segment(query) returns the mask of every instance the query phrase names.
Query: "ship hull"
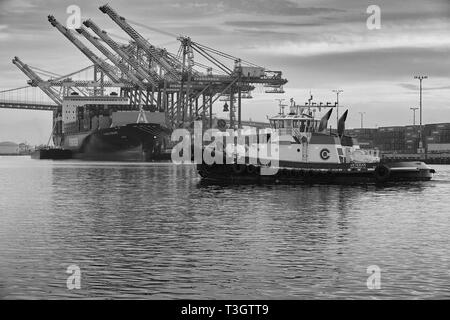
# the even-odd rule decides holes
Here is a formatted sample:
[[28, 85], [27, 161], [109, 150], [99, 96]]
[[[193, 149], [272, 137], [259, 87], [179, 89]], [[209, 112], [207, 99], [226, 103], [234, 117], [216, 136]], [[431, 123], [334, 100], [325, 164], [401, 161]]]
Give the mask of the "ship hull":
[[380, 164], [373, 163], [361, 164], [344, 164], [325, 167], [318, 165], [303, 163], [298, 163], [294, 166], [282, 166], [286, 163], [280, 163], [280, 167], [273, 172], [268, 174], [262, 174], [263, 168], [258, 165], [240, 164], [218, 164], [208, 165], [204, 163], [197, 165], [198, 172], [204, 181], [220, 183], [270, 183], [293, 184], [382, 184], [402, 182], [428, 181], [432, 179], [434, 171], [423, 163], [419, 162], [396, 162], [398, 163]]
[[73, 159], [100, 161], [149, 161], [170, 159], [170, 154], [164, 153], [165, 145], [169, 131], [158, 124], [144, 123], [134, 123], [116, 127], [97, 130], [90, 133], [83, 133], [64, 136], [63, 147], [72, 151]]

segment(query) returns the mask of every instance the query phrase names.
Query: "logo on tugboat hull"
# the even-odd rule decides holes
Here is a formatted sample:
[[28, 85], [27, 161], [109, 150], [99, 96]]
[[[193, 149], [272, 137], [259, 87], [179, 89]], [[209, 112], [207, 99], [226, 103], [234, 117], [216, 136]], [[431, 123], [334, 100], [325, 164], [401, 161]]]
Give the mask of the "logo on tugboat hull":
[[322, 160], [328, 160], [330, 157], [330, 151], [327, 149], [325, 148], [320, 151], [320, 156]]

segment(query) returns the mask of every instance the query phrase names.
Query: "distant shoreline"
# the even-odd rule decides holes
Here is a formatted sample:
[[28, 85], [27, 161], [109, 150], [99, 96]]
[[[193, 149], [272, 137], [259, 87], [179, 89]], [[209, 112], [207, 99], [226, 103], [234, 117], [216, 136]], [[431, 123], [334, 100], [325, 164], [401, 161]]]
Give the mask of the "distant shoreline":
[[29, 156], [32, 154], [0, 154], [0, 158], [2, 156]]

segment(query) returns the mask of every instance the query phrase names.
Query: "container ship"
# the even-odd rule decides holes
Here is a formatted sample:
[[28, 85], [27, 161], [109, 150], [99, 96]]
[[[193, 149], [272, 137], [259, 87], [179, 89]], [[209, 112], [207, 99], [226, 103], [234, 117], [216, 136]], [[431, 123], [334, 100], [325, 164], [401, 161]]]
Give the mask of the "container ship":
[[64, 98], [61, 111], [54, 119], [53, 140], [55, 146], [71, 153], [71, 158], [86, 160], [119, 161], [141, 161], [164, 160], [170, 159], [170, 151], [168, 147], [170, 136], [170, 131], [165, 125], [165, 113], [149, 110], [137, 110], [129, 104], [128, 98], [118, 96], [113, 94], [108, 96], [87, 96], [71, 95]]

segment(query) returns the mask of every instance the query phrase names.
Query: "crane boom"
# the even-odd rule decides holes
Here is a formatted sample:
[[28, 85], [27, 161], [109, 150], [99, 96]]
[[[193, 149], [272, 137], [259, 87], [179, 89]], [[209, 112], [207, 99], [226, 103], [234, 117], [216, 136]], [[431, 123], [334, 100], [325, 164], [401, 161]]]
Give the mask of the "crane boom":
[[22, 62], [18, 57], [14, 57], [12, 61], [24, 74], [28, 76], [31, 80], [32, 85], [36, 85], [37, 86], [53, 101], [58, 105], [62, 105], [62, 100], [59, 96], [53, 89], [48, 87], [44, 85], [44, 80], [38, 75], [27, 65]]
[[121, 16], [116, 12], [107, 4], [100, 7], [99, 10], [106, 14], [120, 27], [141, 47], [151, 56], [164, 71], [168, 73], [170, 78], [174, 80], [178, 80], [181, 78], [181, 74], [176, 70], [176, 66], [170, 64], [155, 47], [148, 43], [148, 41], [126, 22], [125, 18]]
[[120, 78], [115, 71], [111, 65], [107, 63], [96, 55], [88, 48], [78, 39], [76, 37], [72, 32], [62, 25], [51, 15], [48, 16], [48, 21], [56, 28], [70, 41], [90, 60], [96, 65], [100, 67], [103, 72], [114, 82], [122, 82]]
[[120, 61], [117, 57], [98, 41], [98, 39], [93, 36], [82, 26], [76, 31], [81, 34], [91, 43], [104, 55], [116, 66], [134, 83], [142, 89], [145, 89], [145, 84], [130, 71], [123, 61]]
[[83, 22], [83, 24], [90, 29], [110, 47], [123, 59], [129, 63], [136, 71], [140, 76], [144, 78], [150, 83], [155, 86], [157, 86], [157, 83], [160, 79], [157, 73], [152, 70], [144, 70], [140, 64], [135, 58], [128, 54], [120, 48], [119, 44], [112, 39], [107, 33], [107, 32], [100, 29], [92, 20], [89, 19]]

